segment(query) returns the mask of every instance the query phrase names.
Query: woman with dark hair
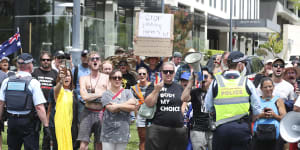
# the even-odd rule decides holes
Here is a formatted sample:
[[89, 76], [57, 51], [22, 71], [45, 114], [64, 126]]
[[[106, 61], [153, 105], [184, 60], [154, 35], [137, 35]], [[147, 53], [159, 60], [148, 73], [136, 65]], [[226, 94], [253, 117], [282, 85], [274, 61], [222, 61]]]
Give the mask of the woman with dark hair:
[[77, 117], [78, 105], [77, 94], [73, 92], [72, 74], [71, 69], [61, 68], [60, 67], [56, 85], [51, 92], [49, 98], [54, 95], [54, 99], [53, 106], [51, 109], [51, 114], [49, 124], [52, 133], [52, 137], [54, 137], [53, 142], [53, 149], [66, 150], [70, 149], [70, 150], [74, 149], [78, 132], [78, 125], [77, 127], [78, 121]]
[[136, 101], [131, 93], [130, 89], [122, 89], [122, 74], [120, 70], [113, 70], [109, 75], [109, 80], [111, 85], [106, 92], [104, 92], [101, 99], [103, 107], [105, 108], [102, 125], [101, 132], [101, 137], [102, 145], [104, 150], [125, 150], [128, 142], [129, 142], [130, 132], [129, 128], [130, 124], [130, 112], [136, 110]]
[[[279, 132], [279, 123], [280, 121], [286, 113], [285, 105], [283, 100], [277, 96], [273, 96], [274, 84], [271, 78], [267, 77], [265, 77], [261, 79], [260, 88], [261, 86], [262, 95], [260, 100], [263, 111], [258, 115], [254, 116], [255, 123], [253, 129], [254, 135], [252, 149], [255, 150], [274, 150], [279, 147], [278, 146]], [[270, 136], [273, 135], [275, 136]]]

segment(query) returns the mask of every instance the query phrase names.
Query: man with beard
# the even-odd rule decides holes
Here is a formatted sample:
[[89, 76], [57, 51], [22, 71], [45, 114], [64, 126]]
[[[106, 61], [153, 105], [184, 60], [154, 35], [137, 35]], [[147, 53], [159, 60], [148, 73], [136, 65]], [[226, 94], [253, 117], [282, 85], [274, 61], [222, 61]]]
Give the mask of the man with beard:
[[[40, 83], [43, 94], [47, 101], [47, 102], [48, 103], [44, 104], [47, 112], [47, 118], [49, 118], [50, 113], [51, 103], [48, 102], [48, 98], [51, 88], [55, 86], [58, 72], [51, 68], [51, 63], [52, 57], [50, 53], [46, 51], [42, 51], [40, 57], [40, 67], [35, 69], [32, 74], [32, 77], [36, 78]], [[42, 148], [43, 150], [47, 150], [50, 149], [50, 140], [48, 135], [45, 134], [48, 132], [44, 132]]]
[[214, 58], [213, 70], [213, 74], [221, 74], [223, 71], [221, 64], [221, 55], [217, 55], [215, 59]]
[[80, 146], [80, 150], [88, 150], [88, 145], [90, 141], [90, 136], [92, 132], [94, 133], [95, 149], [98, 150], [102, 148], [100, 138], [101, 133], [100, 111], [102, 111], [102, 106], [101, 99], [102, 95], [107, 89], [108, 82], [109, 80], [109, 76], [103, 73], [100, 73], [99, 71], [101, 63], [99, 54], [95, 52], [88, 53], [88, 62], [91, 72], [89, 75], [81, 77], [80, 80], [80, 94], [82, 98], [86, 103], [83, 111], [80, 117], [80, 124], [78, 138], [77, 140], [81, 141]]

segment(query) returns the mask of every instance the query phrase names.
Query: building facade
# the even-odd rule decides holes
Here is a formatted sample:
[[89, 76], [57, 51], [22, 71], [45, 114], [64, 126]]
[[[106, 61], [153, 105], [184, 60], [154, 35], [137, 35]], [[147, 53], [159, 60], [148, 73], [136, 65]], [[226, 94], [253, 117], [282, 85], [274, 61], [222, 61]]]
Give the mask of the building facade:
[[[122, 47], [128, 49], [133, 47], [135, 16], [137, 12], [159, 12], [168, 10], [162, 8], [169, 8], [173, 12], [185, 10], [187, 18], [181, 22], [185, 23], [192, 22], [191, 29], [188, 33], [185, 42], [185, 48], [194, 48], [199, 51], [204, 51], [208, 49], [229, 50], [229, 43], [232, 42], [233, 46], [233, 50], [239, 50], [249, 55], [253, 54], [258, 44], [266, 38], [267, 33], [274, 32], [280, 32], [280, 27], [271, 15], [262, 14], [263, 8], [266, 0], [162, 0], [80, 0], [80, 36], [79, 41], [80, 49], [86, 49], [99, 51], [104, 58], [113, 55], [114, 51], [117, 47]], [[72, 32], [73, 0], [0, 0], [0, 35], [0, 42], [3, 42], [15, 32], [17, 27], [19, 27], [21, 36], [23, 51], [32, 53], [36, 59], [42, 50], [47, 50], [53, 53], [59, 50], [68, 51], [72, 49]], [[229, 42], [229, 28], [230, 10], [232, 10], [233, 28], [233, 40]]]

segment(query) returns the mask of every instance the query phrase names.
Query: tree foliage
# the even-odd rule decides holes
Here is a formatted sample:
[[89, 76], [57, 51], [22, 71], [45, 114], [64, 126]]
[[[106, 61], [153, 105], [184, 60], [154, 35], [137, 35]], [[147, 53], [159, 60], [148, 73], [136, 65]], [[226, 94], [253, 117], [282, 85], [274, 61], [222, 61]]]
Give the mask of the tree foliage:
[[186, 42], [189, 38], [189, 34], [192, 30], [193, 24], [193, 19], [192, 15], [187, 12], [183, 9], [172, 10], [169, 6], [166, 6], [165, 11], [167, 13], [174, 14], [174, 33], [173, 50], [175, 51], [179, 51], [183, 53], [185, 53], [188, 49], [186, 46]]
[[297, 10], [300, 8], [300, 0], [288, 0], [293, 3], [294, 8]]
[[264, 57], [268, 55], [267, 51], [265, 51], [267, 50], [263, 48], [259, 48], [256, 50], [256, 54], [259, 56], [263, 56]]
[[279, 54], [283, 49], [283, 42], [280, 38], [280, 34], [278, 33], [272, 33], [269, 37], [267, 42], [264, 42], [266, 43], [260, 45], [260, 46], [258, 47], [263, 48], [265, 48], [260, 50], [266, 50], [272, 54], [274, 58], [275, 57], [279, 57], [276, 55]]

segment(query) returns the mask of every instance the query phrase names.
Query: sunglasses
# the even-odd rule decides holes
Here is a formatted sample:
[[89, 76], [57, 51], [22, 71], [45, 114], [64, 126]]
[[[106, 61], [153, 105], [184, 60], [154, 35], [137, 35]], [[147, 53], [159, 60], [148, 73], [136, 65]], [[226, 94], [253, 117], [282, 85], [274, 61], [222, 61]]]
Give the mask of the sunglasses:
[[92, 57], [88, 60], [92, 61], [96, 61], [94, 60], [99, 61], [100, 59], [100, 57]]
[[112, 77], [111, 78], [111, 79], [116, 80], [122, 80], [122, 77], [120, 76], [114, 76]]
[[52, 60], [50, 59], [40, 59], [43, 61], [48, 61], [48, 62]]
[[172, 74], [174, 73], [174, 70], [162, 70], [163, 74], [169, 74], [167, 73]]
[[139, 73], [140, 76], [144, 75], [145, 77], [146, 73]]
[[208, 77], [207, 73], [206, 75], [205, 73], [203, 76], [204, 79], [207, 79]]
[[127, 64], [123, 63], [121, 64], [118, 65], [120, 66], [127, 66]]
[[284, 64], [273, 64], [273, 67], [277, 68], [279, 65], [280, 68], [284, 68]]

